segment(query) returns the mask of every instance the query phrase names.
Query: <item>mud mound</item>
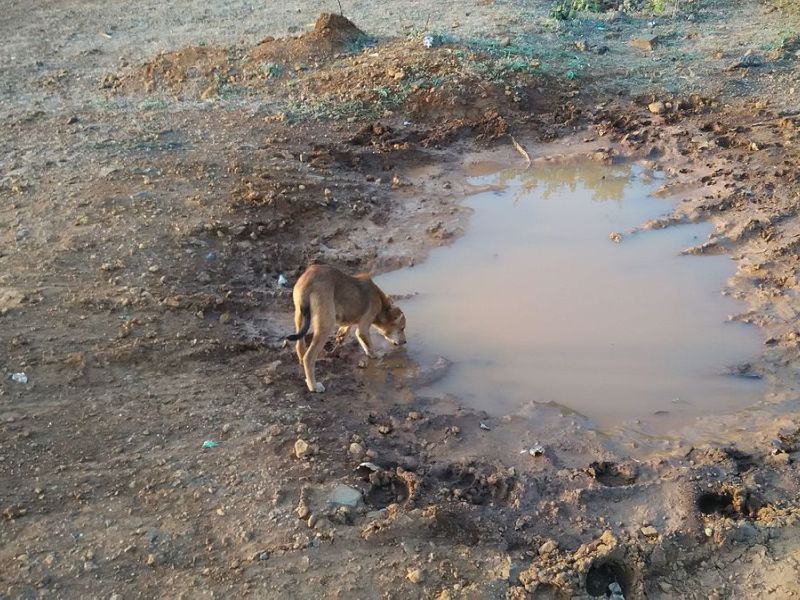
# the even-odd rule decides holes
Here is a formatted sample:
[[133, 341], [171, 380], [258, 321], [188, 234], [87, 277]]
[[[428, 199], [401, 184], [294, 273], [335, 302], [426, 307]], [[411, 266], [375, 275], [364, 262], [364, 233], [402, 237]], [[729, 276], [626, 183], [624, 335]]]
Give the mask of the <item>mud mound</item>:
[[339, 54], [355, 50], [367, 41], [368, 36], [344, 16], [327, 13], [323, 13], [316, 19], [314, 30], [295, 38], [283, 39], [267, 38], [252, 49], [249, 55], [251, 61], [259, 66], [265, 63], [272, 63], [280, 65], [294, 65], [305, 62], [319, 62]]
[[235, 79], [235, 70], [226, 49], [202, 46], [192, 46], [175, 51], [162, 53], [138, 69], [120, 78], [119, 88], [125, 91], [151, 93], [161, 91], [168, 91], [180, 97], [207, 97], [218, 94], [225, 85], [230, 85]]

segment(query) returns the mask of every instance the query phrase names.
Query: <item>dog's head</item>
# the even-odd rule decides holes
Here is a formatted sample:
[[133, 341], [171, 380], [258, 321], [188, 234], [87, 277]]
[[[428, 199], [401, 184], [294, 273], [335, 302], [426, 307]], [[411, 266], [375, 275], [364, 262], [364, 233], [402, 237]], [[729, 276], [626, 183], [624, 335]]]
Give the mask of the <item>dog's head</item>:
[[375, 328], [380, 332], [387, 341], [397, 346], [406, 344], [405, 330], [406, 320], [404, 315], [400, 308], [390, 305], [382, 309], [378, 314], [374, 323]]

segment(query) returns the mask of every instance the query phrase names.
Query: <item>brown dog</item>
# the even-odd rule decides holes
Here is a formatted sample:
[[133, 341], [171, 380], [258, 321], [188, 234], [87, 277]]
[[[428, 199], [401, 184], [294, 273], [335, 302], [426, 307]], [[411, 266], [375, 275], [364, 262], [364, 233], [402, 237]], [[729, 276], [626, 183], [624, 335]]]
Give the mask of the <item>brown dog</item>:
[[[323, 392], [326, 388], [315, 379], [315, 362], [325, 343], [338, 324], [337, 341], [342, 342], [352, 326], [356, 325], [356, 336], [367, 357], [374, 358], [370, 337], [370, 327], [374, 326], [388, 341], [395, 345], [405, 344], [405, 316], [366, 274], [349, 276], [331, 267], [320, 265], [312, 265], [304, 272], [294, 286], [293, 295], [297, 333], [287, 336], [287, 340], [296, 341], [296, 352], [304, 371], [308, 389], [313, 392]], [[307, 348], [305, 337], [313, 324], [313, 337]]]

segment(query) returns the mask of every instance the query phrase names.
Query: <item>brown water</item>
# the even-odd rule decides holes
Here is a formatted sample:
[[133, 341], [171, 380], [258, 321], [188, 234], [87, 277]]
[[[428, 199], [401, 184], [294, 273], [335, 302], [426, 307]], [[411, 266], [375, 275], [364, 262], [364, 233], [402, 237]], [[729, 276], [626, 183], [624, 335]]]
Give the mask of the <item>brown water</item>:
[[704, 240], [710, 229], [707, 225], [684, 225], [625, 237], [620, 245], [609, 241], [611, 231], [625, 231], [671, 211], [671, 202], [647, 196], [658, 184], [657, 178], [635, 166], [602, 166], [594, 164], [533, 166], [529, 170], [488, 175], [477, 168], [471, 182], [477, 185], [496, 184], [500, 190], [472, 195], [464, 203], [474, 210], [465, 235], [449, 247], [436, 249], [425, 263], [378, 277], [377, 283], [391, 294], [418, 294], [400, 302], [408, 321], [408, 355], [425, 365], [442, 355], [454, 363], [445, 376], [427, 388], [428, 393], [454, 395], [461, 404], [486, 411], [492, 415], [532, 415], [542, 404], [551, 403], [586, 416], [602, 431], [633, 422], [675, 427], [699, 415], [728, 413], [757, 402], [762, 394], [761, 384], [728, 374], [728, 368], [758, 356], [761, 342], [756, 328], [727, 320], [728, 315], [743, 311], [743, 306], [720, 293], [735, 267], [728, 257], [680, 256], [680, 250]]

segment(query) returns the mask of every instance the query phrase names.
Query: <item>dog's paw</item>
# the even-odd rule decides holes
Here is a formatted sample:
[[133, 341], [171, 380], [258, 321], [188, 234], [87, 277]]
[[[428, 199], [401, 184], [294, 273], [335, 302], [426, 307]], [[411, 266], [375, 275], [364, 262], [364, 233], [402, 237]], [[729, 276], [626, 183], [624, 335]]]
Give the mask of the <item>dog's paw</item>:
[[322, 383], [318, 382], [316, 382], [314, 390], [309, 387], [310, 388], [312, 392], [320, 393], [324, 392], [326, 388], [325, 387]]

